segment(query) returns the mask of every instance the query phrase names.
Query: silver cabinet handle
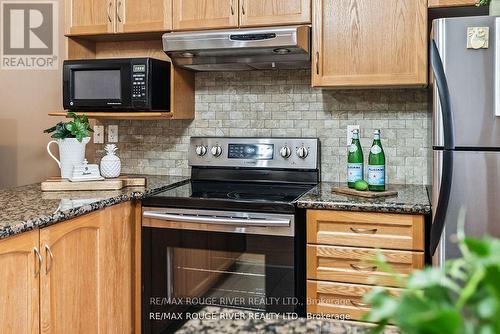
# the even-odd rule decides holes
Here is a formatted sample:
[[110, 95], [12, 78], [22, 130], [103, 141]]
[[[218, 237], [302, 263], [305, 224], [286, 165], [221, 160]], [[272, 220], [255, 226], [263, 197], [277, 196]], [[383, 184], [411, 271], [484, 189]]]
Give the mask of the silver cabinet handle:
[[145, 211], [142, 217], [170, 221], [176, 221], [209, 224], [214, 224], [235, 225], [244, 227], [247, 226], [264, 226], [273, 227], [290, 226], [290, 220], [288, 219], [249, 219], [228, 217], [212, 216], [187, 215], [181, 214], [175, 214], [152, 211]]
[[350, 264], [351, 268], [352, 268], [357, 271], [372, 272], [376, 270], [377, 270], [377, 266], [361, 266], [353, 264]]
[[37, 277], [40, 273], [42, 267], [43, 259], [37, 247], [34, 247], [33, 250], [38, 259], [38, 269], [35, 269], [35, 273], [34, 276]]
[[350, 228], [352, 232], [360, 234], [374, 234], [379, 230], [375, 228], [374, 229], [360, 228], [354, 228], [352, 227]]
[[111, 12], [112, 2], [113, 1], [109, 1], [109, 4], [107, 9], [107, 13], [108, 21], [111, 22], [112, 22]]
[[354, 306], [358, 308], [369, 308], [370, 306], [370, 304], [363, 303], [354, 301], [350, 299], [349, 298], [350, 303]]
[[118, 3], [116, 7], [116, 14], [117, 18], [120, 23], [122, 22], [122, 19], [120, 15], [120, 9], [122, 5], [122, 2], [120, 1], [118, 1]]
[[245, 0], [242, 0], [242, 4], [241, 9], [242, 15], [246, 15], [245, 10]]
[[50, 261], [47, 261], [46, 274], [48, 274], [51, 270], [53, 265], [54, 257], [54, 256], [50, 248], [46, 243], [44, 246], [46, 253], [50, 259]]

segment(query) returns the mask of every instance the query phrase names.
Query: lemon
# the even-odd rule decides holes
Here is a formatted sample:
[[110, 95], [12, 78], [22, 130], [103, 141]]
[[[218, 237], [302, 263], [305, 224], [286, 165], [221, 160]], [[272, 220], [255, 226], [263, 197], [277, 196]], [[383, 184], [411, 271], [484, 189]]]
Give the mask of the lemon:
[[355, 182], [354, 187], [356, 190], [361, 191], [366, 191], [368, 188], [368, 183], [364, 180], [359, 180]]

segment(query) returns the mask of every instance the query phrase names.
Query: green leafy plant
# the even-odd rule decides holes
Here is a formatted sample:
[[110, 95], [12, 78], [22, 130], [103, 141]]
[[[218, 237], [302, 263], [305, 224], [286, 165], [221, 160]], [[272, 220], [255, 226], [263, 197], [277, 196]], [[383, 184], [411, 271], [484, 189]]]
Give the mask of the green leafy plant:
[[87, 116], [83, 115], [79, 116], [74, 113], [68, 113], [68, 116], [72, 118], [72, 120], [68, 122], [61, 122], [52, 127], [48, 129], [44, 130], [44, 133], [52, 133], [51, 138], [57, 139], [76, 138], [80, 142], [82, 142], [83, 138], [89, 137], [91, 132], [93, 132], [90, 126]]
[[[464, 216], [463, 211], [458, 236], [462, 258], [447, 261], [443, 269], [431, 267], [415, 272], [406, 278], [399, 275], [396, 278], [404, 288], [399, 295], [390, 294], [386, 288], [376, 288], [366, 296], [365, 301], [373, 306], [371, 310], [366, 316], [365, 320], [378, 323], [373, 332], [378, 333], [382, 332], [389, 322], [394, 323], [404, 334], [495, 334], [500, 333], [500, 240], [488, 237], [477, 239], [465, 237], [463, 230]], [[383, 268], [391, 270], [380, 255], [377, 261]]]
[[478, 6], [488, 6], [490, 4], [491, 0], [477, 0], [475, 5]]

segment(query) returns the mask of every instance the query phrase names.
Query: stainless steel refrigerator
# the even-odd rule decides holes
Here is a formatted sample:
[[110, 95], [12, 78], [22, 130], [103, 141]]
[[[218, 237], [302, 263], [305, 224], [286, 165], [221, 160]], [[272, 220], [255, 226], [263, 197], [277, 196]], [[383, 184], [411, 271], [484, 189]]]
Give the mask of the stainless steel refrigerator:
[[500, 238], [500, 17], [482, 16], [478, 17], [449, 18], [433, 20], [430, 53], [433, 76], [433, 180], [432, 195], [433, 217], [430, 242], [430, 251], [434, 256], [434, 264], [442, 264], [444, 260], [458, 257], [460, 253], [455, 238], [459, 213], [462, 207], [466, 211], [465, 231], [467, 235], [480, 237], [487, 234]]

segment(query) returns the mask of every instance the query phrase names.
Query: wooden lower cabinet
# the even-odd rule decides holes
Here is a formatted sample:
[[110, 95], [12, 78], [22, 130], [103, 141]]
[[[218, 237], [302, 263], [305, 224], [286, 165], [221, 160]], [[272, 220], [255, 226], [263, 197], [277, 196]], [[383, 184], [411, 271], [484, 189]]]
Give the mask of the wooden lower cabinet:
[[307, 278], [312, 279], [364, 284], [376, 284], [388, 286], [398, 286], [398, 282], [394, 279], [392, 275], [383, 271], [373, 263], [378, 251], [382, 254], [391, 267], [399, 274], [406, 275], [410, 273], [414, 270], [423, 268], [424, 264], [424, 256], [423, 252], [415, 252], [391, 250], [380, 250], [352, 247], [343, 247], [323, 245], [307, 245]]
[[0, 242], [0, 333], [45, 333], [49, 334], [86, 333], [140, 333], [140, 203], [126, 202], [48, 227], [19, 235]]
[[376, 286], [384, 286], [397, 295], [401, 290], [396, 288], [401, 285], [394, 276], [384, 271], [373, 261], [379, 252], [395, 272], [404, 276], [424, 267], [425, 216], [421, 215], [323, 210], [307, 210], [307, 246], [306, 250], [307, 286], [307, 313], [328, 314], [336, 319], [363, 320], [363, 316], [371, 307], [363, 302], [364, 296]]
[[38, 249], [39, 234], [38, 231], [33, 231], [0, 241], [0, 333], [5, 334], [32, 334], [39, 333], [39, 277], [40, 261], [37, 255]]
[[[363, 320], [363, 316], [370, 310], [370, 306], [363, 302], [363, 297], [373, 289], [373, 286], [322, 281], [317, 281], [307, 280], [307, 294], [308, 302], [307, 311], [308, 313], [336, 315], [336, 318], [348, 320]], [[393, 293], [398, 294], [398, 289], [388, 289]]]

